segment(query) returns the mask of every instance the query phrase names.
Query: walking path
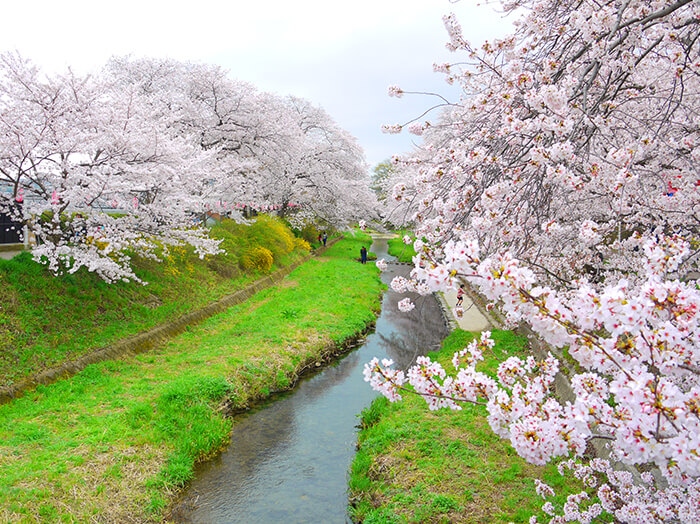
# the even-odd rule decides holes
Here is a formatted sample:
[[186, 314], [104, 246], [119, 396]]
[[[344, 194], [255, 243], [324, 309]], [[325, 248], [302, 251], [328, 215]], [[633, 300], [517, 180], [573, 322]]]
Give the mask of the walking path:
[[447, 307], [446, 310], [448, 314], [452, 316], [457, 326], [461, 329], [468, 331], [481, 331], [492, 328], [492, 324], [488, 319], [472, 301], [469, 296], [465, 294], [462, 305], [463, 311], [462, 317], [458, 317], [455, 312], [457, 296], [456, 290], [450, 290], [442, 294], [442, 299]]
[[[444, 312], [452, 329], [458, 328], [467, 331], [481, 331], [494, 328], [493, 324], [472, 301], [468, 294], [465, 294], [462, 305], [463, 315], [459, 318], [455, 312], [456, 304], [456, 290], [450, 290], [443, 293], [438, 293], [437, 297], [441, 304]], [[375, 239], [389, 239], [398, 237], [398, 235], [393, 233], [388, 232], [374, 233], [370, 235]]]
[[0, 259], [4, 259], [8, 260], [11, 259], [22, 251], [24, 248], [23, 244], [19, 243], [13, 243], [9, 244], [0, 244]]

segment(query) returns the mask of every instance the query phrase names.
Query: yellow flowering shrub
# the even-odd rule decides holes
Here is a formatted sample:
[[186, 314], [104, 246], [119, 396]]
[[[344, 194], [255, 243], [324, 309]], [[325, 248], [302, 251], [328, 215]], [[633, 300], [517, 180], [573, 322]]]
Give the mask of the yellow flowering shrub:
[[255, 246], [245, 251], [242, 260], [242, 265], [244, 269], [249, 270], [256, 269], [263, 272], [267, 272], [271, 269], [273, 262], [273, 254], [269, 249], [259, 246]]
[[295, 249], [297, 249], [309, 252], [311, 248], [310, 243], [308, 242], [302, 238], [295, 237], [294, 243], [295, 245]]

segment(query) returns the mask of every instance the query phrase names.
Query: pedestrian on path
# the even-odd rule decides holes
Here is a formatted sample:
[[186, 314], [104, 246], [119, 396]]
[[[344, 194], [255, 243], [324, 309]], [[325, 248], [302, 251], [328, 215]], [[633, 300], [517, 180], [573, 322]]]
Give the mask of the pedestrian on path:
[[460, 284], [460, 286], [458, 290], [457, 291], [457, 297], [456, 306], [461, 308], [463, 300], [465, 292], [464, 288], [464, 284]]
[[362, 264], [366, 264], [367, 260], [367, 249], [363, 246], [362, 246], [360, 251], [361, 257], [361, 262]]
[[325, 247], [326, 245], [327, 239], [328, 237], [326, 232], [324, 230], [322, 238], [323, 244]]

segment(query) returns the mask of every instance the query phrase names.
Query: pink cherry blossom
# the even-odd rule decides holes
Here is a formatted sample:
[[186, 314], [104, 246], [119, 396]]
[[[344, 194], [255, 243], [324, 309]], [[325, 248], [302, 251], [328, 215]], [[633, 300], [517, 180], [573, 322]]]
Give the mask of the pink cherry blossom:
[[405, 298], [398, 302], [398, 309], [402, 312], [408, 312], [414, 309], [416, 307], [415, 306], [412, 301], [408, 298]]
[[[700, 290], [688, 277], [699, 270], [697, 217], [700, 199], [698, 115], [700, 111], [700, 58], [697, 45], [700, 11], [698, 2], [637, 0], [602, 4], [591, 1], [514, 0], [502, 3], [503, 10], [517, 18], [512, 34], [476, 47], [467, 41], [454, 14], [443, 18], [455, 63], [434, 66], [463, 91], [462, 97], [445, 109], [437, 124], [423, 130], [422, 142], [414, 152], [395, 159], [389, 208], [392, 216], [404, 216], [416, 233], [413, 287], [424, 292], [444, 291], [466, 282], [510, 325], [526, 324], [552, 349], [566, 358], [505, 357], [490, 384], [478, 373], [479, 351], [467, 348], [454, 355], [455, 372], [443, 375], [423, 362], [407, 373], [430, 407], [458, 408], [460, 401], [484, 400], [489, 425], [529, 461], [540, 464], [565, 455], [574, 458], [561, 471], [578, 477], [587, 489], [569, 496], [564, 504], [544, 506], [554, 522], [592, 522], [602, 514], [624, 522], [696, 522], [699, 514], [700, 440]], [[610, 461], [584, 456], [587, 445], [605, 441]], [[574, 394], [568, 403], [553, 393], [555, 381], [566, 381]], [[653, 472], [641, 478], [628, 472], [638, 466]]]

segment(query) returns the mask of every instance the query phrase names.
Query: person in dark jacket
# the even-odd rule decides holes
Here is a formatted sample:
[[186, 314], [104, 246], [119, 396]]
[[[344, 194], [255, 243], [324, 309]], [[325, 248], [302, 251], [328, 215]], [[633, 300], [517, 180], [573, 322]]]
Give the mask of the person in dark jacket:
[[367, 250], [363, 245], [360, 251], [361, 257], [361, 262], [362, 264], [366, 264], [367, 260]]

